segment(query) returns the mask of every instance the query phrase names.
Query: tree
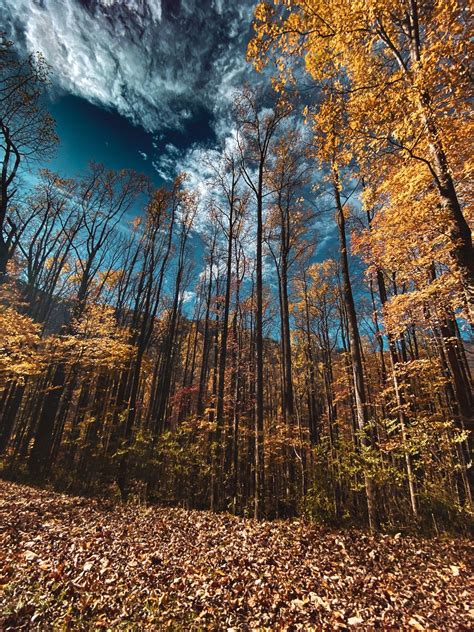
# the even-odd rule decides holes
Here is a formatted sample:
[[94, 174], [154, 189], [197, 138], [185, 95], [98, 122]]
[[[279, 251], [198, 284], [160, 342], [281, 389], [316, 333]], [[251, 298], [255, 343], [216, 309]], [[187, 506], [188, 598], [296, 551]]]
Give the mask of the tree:
[[212, 174], [211, 180], [214, 190], [214, 199], [211, 208], [211, 221], [216, 221], [222, 230], [226, 241], [224, 245], [225, 253], [225, 280], [224, 301], [221, 325], [220, 346], [218, 366], [216, 405], [216, 429], [215, 442], [216, 446], [215, 465], [215, 494], [216, 498], [212, 505], [218, 506], [221, 500], [222, 474], [223, 461], [222, 438], [225, 422], [224, 415], [224, 402], [227, 363], [230, 310], [233, 285], [233, 258], [236, 241], [239, 237], [248, 203], [248, 192], [243, 191], [241, 185], [242, 173], [239, 155], [235, 147], [228, 147], [224, 152], [217, 163], [209, 159], [209, 166]]
[[272, 142], [281, 123], [290, 114], [291, 108], [286, 102], [277, 103], [272, 110], [263, 109], [262, 95], [248, 88], [237, 95], [235, 103], [235, 117], [240, 133], [238, 141], [244, 179], [254, 195], [256, 207], [256, 295], [255, 316], [256, 338], [256, 401], [255, 428], [256, 438], [255, 461], [255, 517], [262, 517], [262, 499], [264, 491], [263, 436], [264, 430], [264, 384], [263, 361], [263, 280], [262, 269], [263, 223], [264, 199], [267, 193], [265, 189], [265, 174], [271, 156]]
[[308, 249], [311, 244], [307, 239], [308, 225], [312, 215], [304, 205], [304, 188], [309, 185], [309, 166], [306, 160], [306, 148], [300, 134], [293, 128], [284, 129], [274, 148], [275, 159], [267, 174], [267, 186], [271, 194], [271, 203], [267, 226], [267, 241], [277, 271], [280, 309], [282, 357], [283, 367], [283, 389], [282, 404], [284, 420], [289, 423], [294, 422], [294, 403], [292, 369], [289, 300], [289, 276], [291, 268], [295, 263]]
[[271, 59], [275, 59], [280, 87], [287, 81], [295, 82], [301, 67], [315, 81], [324, 94], [328, 80], [347, 101], [348, 119], [346, 128], [352, 138], [352, 147], [359, 156], [391, 153], [403, 160], [412, 160], [429, 173], [444, 213], [439, 229], [447, 229], [451, 244], [451, 266], [459, 276], [464, 290], [467, 312], [472, 323], [474, 299], [474, 258], [471, 233], [463, 205], [468, 162], [459, 160], [459, 155], [466, 157], [468, 150], [464, 139], [469, 138], [469, 73], [466, 66], [469, 24], [467, 7], [464, 2], [423, 2], [419, 0], [371, 0], [367, 2], [304, 0], [292, 0], [277, 7], [265, 2], [258, 5], [255, 12], [255, 36], [249, 45], [248, 54], [260, 68]]
[[54, 129], [54, 121], [44, 108], [42, 98], [48, 78], [49, 68], [41, 54], [32, 55], [24, 60], [18, 59], [11, 42], [5, 41], [2, 36], [0, 40], [0, 212], [0, 277], [6, 273], [11, 241], [14, 237], [14, 233], [7, 224], [9, 209], [17, 190], [16, 183], [21, 162], [47, 158], [57, 141]]
[[[77, 211], [80, 219], [81, 229], [78, 234], [83, 239], [72, 241], [74, 235], [67, 233], [74, 253], [76, 268], [69, 312], [62, 329], [63, 336], [72, 333], [75, 322], [79, 322], [86, 309], [99, 270], [105, 266], [109, 253], [105, 246], [111, 245], [115, 230], [126, 212], [132, 205], [143, 190], [144, 178], [132, 171], [124, 171], [117, 173], [107, 170], [101, 165], [91, 163], [89, 173], [81, 179], [77, 195]], [[60, 352], [58, 361], [51, 373], [51, 378], [46, 390], [44, 400], [34, 434], [34, 440], [29, 457], [29, 469], [40, 477], [48, 466], [55, 423], [66, 384], [66, 364], [62, 361]], [[77, 377], [77, 365], [73, 365], [68, 381], [70, 391], [74, 388]], [[70, 404], [66, 400], [65, 407]]]

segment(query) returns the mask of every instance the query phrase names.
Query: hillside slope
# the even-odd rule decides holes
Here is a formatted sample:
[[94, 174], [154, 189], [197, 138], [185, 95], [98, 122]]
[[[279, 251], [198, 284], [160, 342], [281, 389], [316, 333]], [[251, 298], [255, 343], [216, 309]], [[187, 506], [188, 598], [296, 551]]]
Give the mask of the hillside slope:
[[468, 602], [472, 569], [469, 565], [470, 543], [466, 540], [426, 540], [398, 535], [375, 538], [354, 530], [335, 532], [299, 522], [255, 522], [223, 515], [177, 509], [106, 505], [94, 500], [66, 496], [0, 480], [0, 630], [92, 629], [257, 630], [276, 629], [308, 630], [382, 628], [468, 630], [474, 613]]

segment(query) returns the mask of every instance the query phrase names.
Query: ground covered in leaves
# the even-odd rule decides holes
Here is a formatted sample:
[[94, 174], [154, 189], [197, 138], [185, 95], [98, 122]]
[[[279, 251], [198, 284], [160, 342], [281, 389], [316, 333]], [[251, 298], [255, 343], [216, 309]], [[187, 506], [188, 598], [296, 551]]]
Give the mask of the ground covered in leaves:
[[100, 629], [125, 630], [167, 629], [176, 630], [315, 630], [358, 629], [469, 630], [473, 622], [474, 611], [469, 603], [472, 586], [471, 546], [467, 540], [425, 539], [398, 535], [374, 538], [355, 530], [335, 532], [300, 522], [256, 522], [223, 515], [177, 509], [104, 505], [100, 501], [66, 496], [0, 480], [0, 630]]

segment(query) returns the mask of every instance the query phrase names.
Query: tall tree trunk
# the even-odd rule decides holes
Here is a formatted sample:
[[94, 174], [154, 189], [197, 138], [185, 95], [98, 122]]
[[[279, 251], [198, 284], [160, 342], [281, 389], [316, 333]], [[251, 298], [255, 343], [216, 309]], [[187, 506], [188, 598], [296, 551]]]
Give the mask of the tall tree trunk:
[[[390, 333], [387, 334], [388, 339], [392, 373], [392, 377], [401, 432], [407, 475], [411, 508], [414, 518], [418, 519], [418, 506], [415, 488], [415, 480], [413, 470], [412, 458], [406, 447], [407, 436], [406, 438], [407, 419], [404, 411], [405, 401], [400, 383], [400, 378], [398, 374], [398, 356], [395, 341]], [[377, 280], [379, 291], [380, 300], [383, 308], [387, 301], [387, 295], [384, 277], [382, 272], [379, 268], [377, 271]]]
[[13, 431], [18, 411], [20, 407], [25, 389], [25, 383], [15, 382], [10, 385], [10, 390], [6, 398], [2, 413], [2, 424], [0, 430], [0, 454], [6, 451]]
[[[471, 230], [462, 210], [451, 173], [439, 130], [433, 115], [430, 94], [426, 88], [422, 88], [419, 92], [419, 104], [431, 158], [431, 171], [438, 193], [441, 205], [445, 211], [447, 219], [450, 224], [447, 228], [449, 232], [453, 245], [451, 252], [455, 265], [459, 272], [465, 295], [467, 312], [472, 327], [474, 324], [474, 255]], [[421, 63], [421, 40], [418, 13], [418, 0], [409, 0], [408, 22], [410, 39], [410, 55], [413, 75], [416, 76]]]
[[34, 442], [28, 460], [28, 467], [32, 475], [39, 478], [42, 477], [48, 464], [52, 445], [54, 426], [61, 398], [63, 393], [66, 375], [64, 364], [60, 361], [55, 369], [51, 380], [48, 384], [43, 400], [42, 408], [36, 429]]
[[224, 400], [227, 354], [227, 349], [229, 322], [229, 314], [231, 293], [232, 253], [233, 243], [234, 203], [233, 198], [231, 204], [229, 211], [229, 226], [226, 263], [226, 278], [225, 289], [224, 308], [221, 327], [219, 364], [218, 371], [217, 401], [216, 406], [216, 415], [215, 460], [214, 464], [216, 484], [216, 497], [215, 502], [219, 507], [222, 488], [222, 453], [223, 449], [222, 442], [222, 434], [224, 427]]
[[257, 197], [257, 233], [256, 256], [256, 289], [255, 329], [256, 365], [255, 432], [255, 475], [254, 516], [257, 520], [263, 516], [264, 488], [264, 389], [263, 366], [263, 290], [262, 267], [263, 221], [263, 164], [264, 158], [262, 157], [259, 167]]
[[[337, 167], [333, 164], [332, 171], [334, 196], [336, 204], [340, 247], [340, 258], [343, 281], [343, 296], [347, 319], [348, 330], [350, 339], [350, 347], [357, 423], [360, 433], [362, 450], [366, 450], [371, 446], [367, 432], [367, 425], [368, 421], [366, 393], [360, 343], [360, 338], [349, 270], [344, 213], [340, 195], [340, 185]], [[378, 523], [376, 503], [375, 485], [373, 480], [366, 471], [364, 475], [369, 524], [370, 530], [374, 531], [378, 530]]]
[[211, 245], [209, 265], [209, 276], [204, 325], [201, 362], [199, 380], [199, 387], [197, 403], [197, 415], [202, 417], [204, 410], [205, 399], [208, 375], [208, 370], [210, 343], [210, 313], [212, 298], [213, 283], [212, 282], [213, 267], [214, 263], [215, 236]]

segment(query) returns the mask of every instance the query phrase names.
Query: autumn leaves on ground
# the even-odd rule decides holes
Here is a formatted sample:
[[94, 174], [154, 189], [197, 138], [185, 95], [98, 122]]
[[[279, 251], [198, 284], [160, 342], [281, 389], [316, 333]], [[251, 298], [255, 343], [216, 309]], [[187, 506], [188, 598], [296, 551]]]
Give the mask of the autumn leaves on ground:
[[469, 603], [469, 580], [472, 576], [468, 541], [444, 539], [427, 540], [399, 534], [373, 537], [359, 530], [333, 531], [299, 521], [258, 522], [221, 514], [180, 509], [104, 504], [100, 501], [61, 495], [3, 481], [0, 485], [1, 630], [89, 629], [259, 630], [274, 629], [369, 629], [373, 627], [419, 630], [468, 630], [473, 612]]

